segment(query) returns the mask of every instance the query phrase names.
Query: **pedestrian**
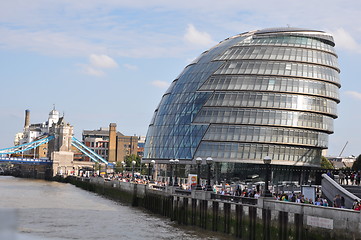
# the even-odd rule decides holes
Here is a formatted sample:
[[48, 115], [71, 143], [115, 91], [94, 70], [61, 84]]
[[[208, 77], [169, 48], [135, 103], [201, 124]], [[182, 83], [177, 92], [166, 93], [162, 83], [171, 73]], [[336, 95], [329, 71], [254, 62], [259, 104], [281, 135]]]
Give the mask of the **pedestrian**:
[[341, 206], [341, 200], [340, 195], [337, 194], [334, 199], [333, 206], [337, 208], [340, 208]]
[[354, 210], [359, 211], [361, 210], [361, 206], [360, 202], [357, 202], [356, 206], [355, 206]]
[[355, 210], [358, 204], [358, 200], [356, 198], [353, 203], [352, 209], [354, 209]]
[[351, 183], [351, 185], [354, 185], [355, 174], [356, 173], [352, 172], [350, 177]]
[[346, 173], [345, 176], [346, 185], [349, 185], [349, 181], [348, 183], [349, 179], [349, 173]]
[[340, 206], [341, 208], [345, 208], [345, 200], [343, 196], [341, 196], [340, 201]]
[[359, 172], [358, 171], [355, 177], [356, 179], [356, 185], [360, 185], [361, 173]]
[[328, 207], [329, 205], [327, 199], [323, 199], [323, 206]]
[[339, 175], [339, 179], [340, 185], [344, 185], [345, 183], [344, 184], [345, 179], [345, 175], [340, 169]]
[[322, 204], [322, 202], [320, 198], [317, 198], [315, 202], [314, 201], [314, 205], [321, 206]]

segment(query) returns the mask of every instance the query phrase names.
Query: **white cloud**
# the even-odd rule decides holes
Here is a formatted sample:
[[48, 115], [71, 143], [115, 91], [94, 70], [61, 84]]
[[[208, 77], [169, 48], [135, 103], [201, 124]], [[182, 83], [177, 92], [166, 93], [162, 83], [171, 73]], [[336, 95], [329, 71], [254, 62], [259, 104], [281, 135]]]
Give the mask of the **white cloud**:
[[354, 91], [345, 91], [345, 94], [359, 100], [361, 100], [361, 93]]
[[351, 51], [355, 51], [359, 53], [361, 53], [361, 45], [352, 37], [350, 33], [349, 33], [345, 30], [342, 28], [340, 28], [335, 31], [331, 34], [334, 36], [336, 44], [336, 47]]
[[4, 37], [0, 41], [0, 48], [5, 49], [24, 49], [33, 52], [39, 52], [46, 55], [71, 56], [83, 56], [91, 51], [102, 52], [106, 51], [106, 48], [98, 44], [95, 44], [85, 39], [82, 39], [70, 33], [62, 32], [53, 32], [49, 30], [37, 30], [15, 29], [8, 29], [5, 27], [0, 27], [0, 35]]
[[101, 69], [113, 68], [117, 68], [118, 64], [110, 57], [106, 55], [102, 54], [91, 54], [89, 57], [89, 63], [87, 64], [78, 64], [82, 69], [83, 73], [88, 75], [100, 77], [104, 76], [107, 74]]
[[113, 59], [106, 55], [102, 54], [99, 55], [95, 54], [91, 54], [89, 58], [90, 64], [95, 67], [100, 68], [114, 68], [118, 67], [118, 65]]
[[136, 70], [139, 68], [137, 66], [129, 64], [123, 64], [124, 67], [130, 70]]
[[81, 67], [81, 72], [87, 75], [89, 75], [99, 77], [105, 76], [105, 72], [104, 72], [101, 70], [94, 68], [91, 66], [87, 64], [79, 64], [77, 65]]
[[167, 88], [169, 85], [169, 83], [164, 81], [157, 80], [150, 83], [154, 86], [155, 86], [159, 88]]
[[[190, 50], [190, 45], [183, 46], [181, 40], [194, 45], [200, 45], [206, 47], [216, 43], [212, 39], [220, 40], [240, 32], [261, 28], [275, 26], [309, 26], [318, 29], [342, 27], [352, 34], [355, 39], [361, 39], [358, 21], [361, 1], [355, 1], [345, 4], [341, 1], [331, 0], [330, 4], [314, 1], [288, 1], [286, 5], [284, 0], [268, 1], [262, 0], [256, 4], [241, 5], [237, 0], [220, 1], [214, 0], [204, 0], [194, 1], [186, 0], [178, 2], [163, 0], [141, 0], [137, 1], [127, 0], [110, 0], [106, 1], [96, 0], [56, 0], [52, 1], [40, 0], [26, 1], [20, 5], [19, 1], [3, 0], [0, 9], [0, 48], [23, 49], [48, 55], [77, 56], [83, 56], [90, 52], [102, 53], [112, 52], [113, 56], [162, 58], [160, 57], [178, 57], [182, 54], [187, 55]], [[188, 22], [196, 22], [200, 26], [204, 26], [201, 31], [190, 23], [183, 35], [181, 28]], [[136, 11], [145, 8], [147, 13], [140, 11], [135, 19], [129, 10]], [[212, 28], [212, 37], [208, 33]], [[350, 47], [356, 44], [345, 44]], [[146, 21], [151, 18], [156, 21]], [[337, 46], [342, 46], [337, 41]], [[319, 11], [321, 6], [323, 11]]]
[[216, 43], [216, 42], [212, 40], [211, 36], [206, 32], [201, 32], [196, 29], [192, 24], [189, 24], [187, 28], [186, 32], [184, 36], [184, 40], [189, 43], [201, 46], [208, 46]]

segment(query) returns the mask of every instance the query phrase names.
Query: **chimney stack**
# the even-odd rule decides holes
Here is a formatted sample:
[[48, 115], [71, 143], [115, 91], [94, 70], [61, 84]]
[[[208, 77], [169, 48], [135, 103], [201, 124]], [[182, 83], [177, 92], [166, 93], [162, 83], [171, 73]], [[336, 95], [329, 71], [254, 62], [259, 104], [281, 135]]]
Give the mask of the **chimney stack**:
[[117, 145], [116, 128], [117, 127], [116, 123], [110, 123], [109, 126], [109, 137], [108, 154], [108, 161], [111, 162], [115, 162], [117, 161], [116, 156], [116, 143]]
[[28, 128], [30, 125], [30, 110], [26, 109], [28, 110], [25, 110], [25, 121], [24, 128]]

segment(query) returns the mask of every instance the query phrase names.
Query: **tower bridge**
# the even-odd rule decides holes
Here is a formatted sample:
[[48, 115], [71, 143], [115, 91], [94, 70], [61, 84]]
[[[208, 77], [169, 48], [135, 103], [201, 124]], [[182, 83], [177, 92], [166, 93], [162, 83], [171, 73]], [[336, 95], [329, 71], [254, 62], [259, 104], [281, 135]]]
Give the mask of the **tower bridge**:
[[[112, 168], [113, 164], [109, 162], [73, 136], [73, 126], [65, 122], [63, 117], [58, 117], [54, 108], [49, 115], [49, 119], [46, 123], [30, 125], [30, 115], [29, 110], [26, 110], [24, 133], [18, 133], [15, 142], [16, 146], [0, 149], [0, 162], [14, 164], [22, 172], [29, 172], [36, 173], [36, 177], [44, 178], [54, 176], [59, 174], [64, 175], [71, 175], [83, 168], [94, 168], [94, 164], [97, 163]], [[92, 161], [80, 161], [74, 160], [74, 148], [78, 150], [83, 154], [87, 156]]]

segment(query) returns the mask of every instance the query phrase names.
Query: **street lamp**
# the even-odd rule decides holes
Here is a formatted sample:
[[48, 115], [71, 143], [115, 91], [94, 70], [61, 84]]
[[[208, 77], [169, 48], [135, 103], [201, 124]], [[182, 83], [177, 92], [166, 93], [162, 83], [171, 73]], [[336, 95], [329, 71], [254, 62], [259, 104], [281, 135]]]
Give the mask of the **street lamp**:
[[170, 175], [169, 186], [173, 186], [173, 168], [174, 160], [172, 159], [169, 160], [170, 168]]
[[151, 173], [152, 177], [151, 176], [152, 180], [154, 178], [153, 173], [154, 175], [155, 161], [156, 160], [151, 160], [152, 168], [152, 175]]
[[125, 170], [126, 163], [123, 161], [121, 163], [123, 168], [122, 171], [122, 178], [124, 178]]
[[265, 186], [264, 197], [272, 197], [272, 195], [270, 191], [269, 190], [269, 183], [268, 185], [269, 179], [269, 169], [272, 159], [268, 156], [266, 156], [263, 160], [264, 163], [266, 168]]
[[202, 159], [201, 157], [197, 157], [196, 159], [197, 169], [197, 181], [196, 190], [202, 190], [202, 188], [200, 184], [200, 167], [202, 163]]
[[206, 191], [213, 191], [213, 189], [211, 185], [210, 178], [211, 180], [211, 165], [212, 167], [213, 159], [211, 157], [207, 157], [206, 160], [206, 162], [208, 166], [208, 177], [207, 182]]
[[148, 181], [150, 181], [151, 169], [151, 162], [149, 162], [148, 165]]
[[135, 179], [134, 176], [134, 170], [136, 162], [136, 161], [133, 160], [132, 163], [132, 179], [133, 183]]
[[175, 176], [174, 186], [178, 187], [179, 186], [178, 181], [177, 174], [178, 176], [178, 171], [179, 159], [175, 159], [174, 161], [175, 167], [175, 172], [174, 176]]

